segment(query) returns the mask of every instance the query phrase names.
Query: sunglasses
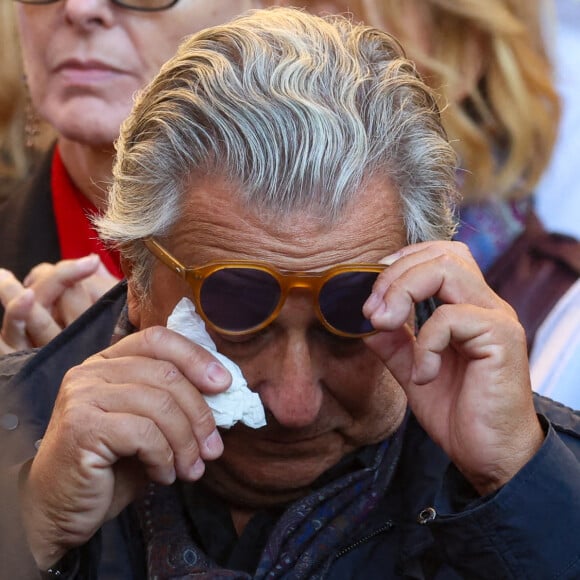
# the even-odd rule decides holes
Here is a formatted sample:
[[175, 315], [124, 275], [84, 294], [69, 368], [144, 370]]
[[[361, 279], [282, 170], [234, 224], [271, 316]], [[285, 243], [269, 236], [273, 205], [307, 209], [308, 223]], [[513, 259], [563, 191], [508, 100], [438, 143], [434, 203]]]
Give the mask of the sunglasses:
[[363, 264], [339, 265], [320, 272], [281, 272], [264, 262], [237, 261], [213, 262], [200, 267], [190, 268], [184, 266], [154, 239], [148, 238], [143, 241], [148, 250], [164, 264], [183, 278], [191, 288], [196, 309], [207, 325], [221, 334], [232, 336], [243, 335], [259, 331], [274, 321], [281, 310], [290, 290], [294, 288], [308, 289], [312, 292], [315, 312], [322, 325], [333, 334], [349, 338], [360, 338], [377, 332], [362, 312], [362, 307], [371, 293], [375, 281], [386, 266], [379, 264]]
[[[176, 4], [178, 0], [111, 0], [113, 4], [128, 9], [146, 12], [153, 12], [165, 10], [170, 8]], [[34, 5], [41, 5], [54, 3], [60, 0], [16, 0], [20, 3]]]

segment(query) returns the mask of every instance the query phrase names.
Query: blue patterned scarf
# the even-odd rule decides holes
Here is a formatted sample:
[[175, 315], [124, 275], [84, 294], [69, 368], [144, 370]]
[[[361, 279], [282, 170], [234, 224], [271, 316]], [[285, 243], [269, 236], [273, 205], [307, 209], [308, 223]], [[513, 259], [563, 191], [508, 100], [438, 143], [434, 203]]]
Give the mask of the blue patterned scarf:
[[390, 440], [374, 446], [374, 458], [370, 464], [340, 477], [291, 505], [280, 518], [269, 537], [254, 575], [243, 572], [223, 569], [206, 555], [191, 537], [190, 526], [178, 489], [151, 484], [146, 497], [137, 503], [137, 511], [145, 545], [148, 575], [151, 580], [222, 579], [255, 580], [276, 579], [313, 579], [323, 577], [338, 551], [353, 542], [361, 532], [368, 517], [384, 496], [395, 468], [402, 444], [404, 423]]
[[469, 248], [480, 268], [485, 272], [492, 266], [496, 259], [506, 251], [525, 228], [526, 219], [532, 205], [532, 198], [527, 198], [520, 200], [503, 200], [492, 198], [477, 203], [465, 204], [459, 207], [459, 227], [454, 239], [465, 243]]

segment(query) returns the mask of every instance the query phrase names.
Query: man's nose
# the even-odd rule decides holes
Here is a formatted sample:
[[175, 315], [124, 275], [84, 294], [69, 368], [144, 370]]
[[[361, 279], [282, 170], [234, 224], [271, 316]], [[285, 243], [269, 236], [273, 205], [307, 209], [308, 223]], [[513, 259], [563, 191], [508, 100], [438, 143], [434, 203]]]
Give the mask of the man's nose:
[[307, 341], [304, 336], [287, 337], [282, 348], [276, 363], [272, 363], [276, 370], [260, 388], [260, 395], [264, 404], [274, 416], [277, 422], [281, 425], [288, 428], [304, 428], [314, 423], [320, 413], [323, 397], [323, 390], [321, 384], [321, 379], [317, 371], [318, 366], [313, 359]]

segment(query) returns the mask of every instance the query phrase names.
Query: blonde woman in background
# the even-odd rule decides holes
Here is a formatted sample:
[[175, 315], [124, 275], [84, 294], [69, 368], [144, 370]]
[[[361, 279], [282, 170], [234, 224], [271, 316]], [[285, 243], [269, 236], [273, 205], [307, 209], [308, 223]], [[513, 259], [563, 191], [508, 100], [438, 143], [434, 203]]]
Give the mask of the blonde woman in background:
[[[7, 197], [0, 207], [0, 314], [2, 321], [0, 332], [0, 354], [42, 345], [49, 341], [122, 277], [118, 256], [102, 246], [87, 216], [101, 211], [105, 205], [114, 154], [113, 144], [118, 135], [120, 124], [130, 111], [134, 96], [158, 71], [160, 66], [171, 56], [185, 36], [202, 28], [228, 20], [242, 11], [262, 5], [258, 0], [215, 0], [209, 10], [203, 0], [25, 0], [15, 4], [20, 39], [31, 102], [38, 116], [50, 125], [56, 133], [56, 145], [42, 161], [31, 181]], [[10, 57], [18, 62], [19, 54]]]
[[553, 83], [552, 68], [545, 49], [541, 32], [542, 2], [535, 0], [406, 0], [300, 1], [289, 2], [320, 13], [351, 12], [355, 18], [384, 29], [396, 36], [427, 82], [438, 91], [446, 128], [464, 169], [460, 176], [465, 205], [493, 199], [513, 200], [525, 198], [532, 193], [538, 180], [549, 161], [558, 130], [559, 102]]
[[[536, 390], [576, 408], [580, 408], [580, 393], [574, 378], [579, 373], [573, 361], [580, 360], [580, 347], [577, 330], [580, 324], [578, 275], [580, 271], [580, 246], [577, 240], [546, 232], [534, 211], [534, 190], [550, 161], [558, 131], [560, 103], [553, 81], [553, 70], [544, 41], [545, 19], [551, 12], [551, 4], [542, 0], [411, 0], [363, 0], [338, 2], [296, 2], [300, 6], [320, 12], [351, 11], [354, 17], [389, 31], [399, 39], [427, 82], [438, 92], [443, 112], [443, 122], [458, 155], [461, 170], [458, 176], [463, 199], [459, 209], [457, 239], [467, 244], [492, 287], [515, 308], [526, 331], [532, 359], [542, 373], [534, 371]], [[539, 348], [533, 348], [537, 333]]]
[[22, 80], [23, 74], [13, 11], [13, 3], [3, 1], [0, 5], [0, 73], [2, 77], [0, 84], [0, 179], [1, 189], [0, 196], [4, 195], [5, 187], [12, 180], [25, 175], [27, 164], [25, 153], [24, 121], [25, 97]]

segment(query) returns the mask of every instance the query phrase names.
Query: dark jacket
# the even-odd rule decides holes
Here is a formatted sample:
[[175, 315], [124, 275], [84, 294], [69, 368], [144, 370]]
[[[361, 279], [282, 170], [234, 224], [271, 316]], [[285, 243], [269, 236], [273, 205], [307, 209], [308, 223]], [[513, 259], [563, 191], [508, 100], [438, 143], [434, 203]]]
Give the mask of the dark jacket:
[[45, 155], [31, 179], [24, 182], [1, 202], [0, 207], [0, 267], [12, 271], [18, 279], [22, 280], [34, 266], [42, 262], [54, 263], [60, 259], [60, 250], [52, 202], [51, 179], [52, 150]]
[[[426, 578], [443, 579], [465, 578], [580, 579], [580, 415], [550, 400], [537, 397], [536, 405], [546, 431], [545, 443], [534, 458], [505, 486], [490, 497], [476, 498], [468, 485], [412, 417], [408, 421], [400, 449], [394, 451], [390, 485], [383, 501], [347, 544], [331, 556], [321, 577], [332, 579]], [[34, 455], [34, 441], [42, 437], [59, 384], [66, 370], [107, 345], [118, 315], [124, 304], [124, 285], [120, 284], [35, 356], [13, 355], [0, 360], [0, 396], [4, 406], [0, 424], [5, 463], [21, 462]], [[103, 529], [101, 536], [105, 564], [97, 575], [97, 552], [101, 549], [95, 541], [83, 553], [82, 573], [76, 578], [142, 578], [144, 556], [138, 535], [126, 533], [131, 513], [130, 507], [114, 522]], [[16, 553], [11, 539], [10, 553]]]

